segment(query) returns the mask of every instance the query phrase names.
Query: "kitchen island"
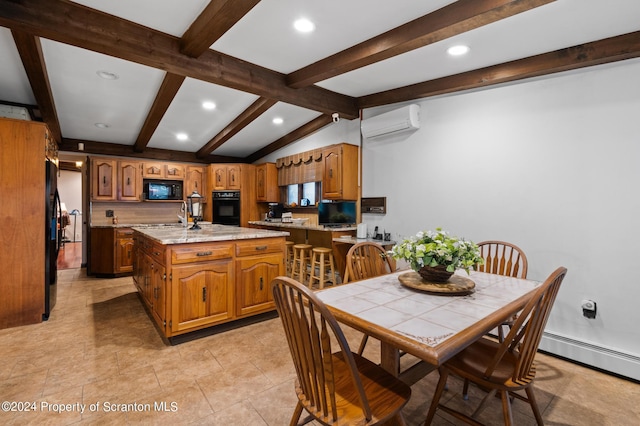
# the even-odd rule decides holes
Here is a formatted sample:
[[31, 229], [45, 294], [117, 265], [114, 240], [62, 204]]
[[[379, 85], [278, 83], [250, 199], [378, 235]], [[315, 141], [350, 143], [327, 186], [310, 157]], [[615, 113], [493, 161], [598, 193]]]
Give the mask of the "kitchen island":
[[289, 232], [252, 229], [221, 225], [202, 225], [200, 230], [193, 230], [178, 225], [164, 226], [133, 227], [134, 237], [134, 281], [145, 305], [164, 337], [172, 341], [172, 337], [275, 310], [269, 286], [272, 279], [285, 273], [285, 239]]

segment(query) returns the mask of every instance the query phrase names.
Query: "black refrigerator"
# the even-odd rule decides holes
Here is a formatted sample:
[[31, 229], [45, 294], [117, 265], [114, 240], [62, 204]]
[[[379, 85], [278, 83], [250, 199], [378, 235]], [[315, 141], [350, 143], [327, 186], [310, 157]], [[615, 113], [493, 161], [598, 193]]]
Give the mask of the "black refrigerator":
[[56, 302], [57, 292], [57, 259], [62, 243], [61, 210], [61, 206], [59, 194], [57, 188], [57, 169], [56, 164], [50, 161], [46, 161], [46, 202], [45, 233], [45, 307], [43, 315], [43, 320], [47, 320]]

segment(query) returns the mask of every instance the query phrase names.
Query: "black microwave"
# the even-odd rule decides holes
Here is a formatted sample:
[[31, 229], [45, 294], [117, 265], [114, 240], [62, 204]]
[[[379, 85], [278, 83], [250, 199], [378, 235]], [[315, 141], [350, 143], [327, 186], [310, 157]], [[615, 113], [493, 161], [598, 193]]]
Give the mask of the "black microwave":
[[145, 200], [183, 200], [183, 181], [167, 181], [144, 179], [143, 182], [143, 192]]

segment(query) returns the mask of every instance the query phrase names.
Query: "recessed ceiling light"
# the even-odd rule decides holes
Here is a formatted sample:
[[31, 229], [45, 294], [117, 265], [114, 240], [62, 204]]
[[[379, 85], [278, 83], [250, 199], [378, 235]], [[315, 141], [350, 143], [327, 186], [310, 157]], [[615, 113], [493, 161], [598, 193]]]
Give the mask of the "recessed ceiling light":
[[202, 103], [202, 107], [207, 110], [212, 110], [216, 108], [216, 104], [213, 102], [209, 101], [205, 101]]
[[273, 121], [273, 124], [279, 125], [283, 123], [283, 119], [279, 117], [275, 117], [277, 118], [273, 118], [272, 123]]
[[110, 127], [109, 124], [103, 123], [94, 123], [95, 127], [102, 129], [105, 129]]
[[185, 133], [178, 133], [177, 135], [176, 133], [176, 138], [180, 141], [186, 141], [188, 139], [188, 135]]
[[311, 32], [315, 30], [315, 24], [309, 20], [305, 18], [300, 18], [294, 22], [294, 27], [297, 31], [305, 33]]
[[465, 45], [457, 45], [450, 47], [447, 51], [448, 54], [452, 56], [458, 56], [463, 55], [469, 52], [469, 47]]
[[98, 76], [104, 79], [111, 80], [116, 80], [120, 77], [116, 74], [111, 72], [101, 70], [96, 72]]

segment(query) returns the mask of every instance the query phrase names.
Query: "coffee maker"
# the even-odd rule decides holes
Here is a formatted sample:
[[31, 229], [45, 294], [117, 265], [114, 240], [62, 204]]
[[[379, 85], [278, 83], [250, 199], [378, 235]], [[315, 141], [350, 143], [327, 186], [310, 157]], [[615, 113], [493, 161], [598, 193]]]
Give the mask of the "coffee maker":
[[282, 203], [269, 203], [269, 211], [267, 212], [265, 220], [268, 221], [281, 221], [283, 211], [284, 212], [285, 211], [284, 206]]

